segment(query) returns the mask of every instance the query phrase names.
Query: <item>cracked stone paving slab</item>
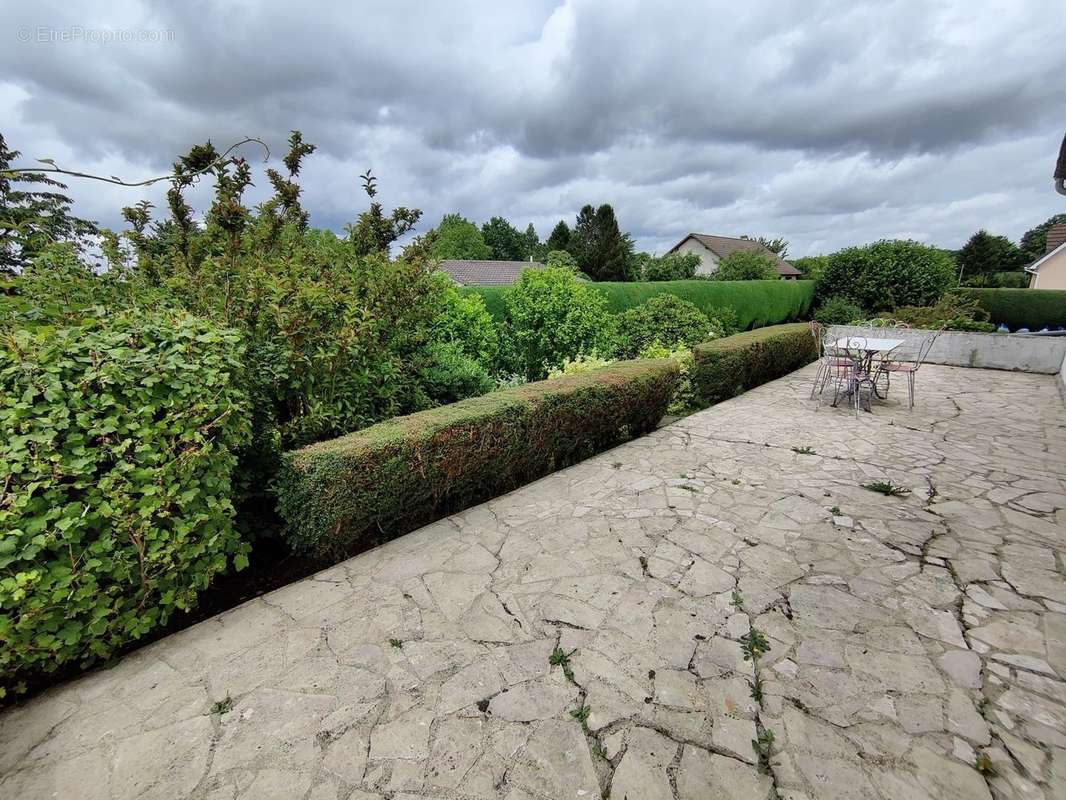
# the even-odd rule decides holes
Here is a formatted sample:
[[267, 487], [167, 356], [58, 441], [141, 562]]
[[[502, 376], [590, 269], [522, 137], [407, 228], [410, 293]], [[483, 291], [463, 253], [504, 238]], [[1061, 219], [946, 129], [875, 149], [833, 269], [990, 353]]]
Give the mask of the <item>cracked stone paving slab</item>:
[[[918, 375], [918, 406], [909, 412], [894, 398], [859, 416], [809, 399], [810, 367], [482, 505], [445, 519], [134, 652], [115, 664], [58, 687], [0, 714], [0, 796], [7, 798], [162, 798], [355, 800], [612, 798], [682, 800], [714, 798], [1066, 798], [1066, 414], [1052, 377], [928, 366]], [[771, 648], [753, 665], [742, 644], [755, 628]], [[909, 490], [889, 497], [862, 487], [878, 480]], [[211, 707], [228, 696], [233, 705], [221, 715]]]

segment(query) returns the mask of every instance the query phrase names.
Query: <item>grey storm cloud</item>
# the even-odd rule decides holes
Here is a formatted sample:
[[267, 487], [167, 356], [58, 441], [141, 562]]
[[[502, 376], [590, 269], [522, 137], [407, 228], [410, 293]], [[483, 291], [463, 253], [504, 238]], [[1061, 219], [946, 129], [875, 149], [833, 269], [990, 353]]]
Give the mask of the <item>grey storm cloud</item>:
[[[499, 213], [521, 227], [532, 220], [542, 235], [586, 203], [610, 202], [642, 248], [662, 250], [690, 230], [785, 236], [797, 256], [889, 236], [908, 236], [954, 248], [980, 226], [1014, 237], [1064, 207], [1049, 185], [1054, 156], [1066, 122], [1066, 50], [1061, 45], [1060, 0], [845, 2], [629, 2], [618, 0], [506, 3], [470, 2], [314, 3], [17, 2], [5, 0], [5, 41], [0, 50], [0, 132], [29, 158], [47, 156], [90, 171], [134, 177], [160, 173], [191, 144], [209, 139], [222, 146], [248, 135], [265, 138], [278, 158], [289, 130], [298, 127], [320, 150], [305, 163], [305, 202], [318, 226], [339, 228], [363, 207], [356, 176], [369, 166], [380, 176], [384, 202], [423, 208], [426, 228], [451, 210], [480, 221]], [[160, 190], [135, 191], [71, 180], [70, 190], [83, 214], [117, 226], [119, 208], [143, 197], [159, 201]], [[163, 32], [144, 41], [89, 41], [89, 31]]]

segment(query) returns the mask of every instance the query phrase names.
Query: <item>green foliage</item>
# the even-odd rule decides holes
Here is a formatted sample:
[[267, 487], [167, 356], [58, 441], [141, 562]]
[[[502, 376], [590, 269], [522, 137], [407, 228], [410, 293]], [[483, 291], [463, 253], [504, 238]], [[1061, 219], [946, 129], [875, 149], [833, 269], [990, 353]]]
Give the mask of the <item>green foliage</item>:
[[6, 172], [19, 157], [21, 152], [9, 149], [0, 133], [0, 275], [18, 272], [30, 265], [50, 244], [67, 243], [80, 250], [98, 231], [95, 223], [73, 216], [70, 212], [71, 199], [62, 193], [67, 187], [42, 172]]
[[608, 359], [593, 355], [578, 355], [578, 357], [565, 359], [560, 367], [550, 370], [547, 376], [549, 380], [558, 378], [568, 375], [579, 374], [592, 371], [615, 363], [615, 359]]
[[587, 284], [580, 282], [569, 270], [546, 268], [542, 270], [525, 270], [507, 295], [507, 359], [515, 371], [525, 374], [531, 380], [543, 378], [551, 368], [560, 366], [566, 358], [573, 358], [581, 354], [607, 353], [610, 349], [613, 332], [612, 318], [606, 310], [604, 298]]
[[1007, 272], [996, 272], [976, 275], [966, 278], [962, 282], [963, 286], [979, 288], [1028, 288], [1030, 281], [1030, 274], [1022, 270]]
[[434, 342], [425, 351], [422, 357], [425, 361], [418, 371], [419, 388], [421, 395], [418, 405], [424, 408], [428, 408], [484, 394], [495, 389], [495, 382], [485, 367], [465, 352], [458, 341]]
[[815, 341], [806, 322], [768, 327], [719, 339], [699, 345], [694, 350], [693, 380], [700, 405], [705, 407], [738, 395], [751, 388], [785, 375], [815, 359], [816, 355]]
[[490, 258], [500, 260], [510, 260], [515, 261], [524, 260], [528, 257], [526, 240], [523, 234], [502, 217], [495, 216], [481, 226], [481, 232], [484, 243], [490, 248]]
[[621, 362], [596, 371], [520, 386], [404, 417], [398, 417], [338, 439], [317, 443], [285, 455], [278, 483], [279, 509], [288, 524], [286, 538], [295, 551], [338, 556], [378, 536], [392, 537], [444, 515], [493, 497], [656, 427], [669, 401], [677, 379], [677, 363], [667, 360]]
[[828, 262], [816, 281], [816, 294], [821, 299], [837, 296], [849, 297], [865, 310], [887, 309], [905, 305], [929, 305], [935, 303], [943, 293], [956, 282], [954, 261], [945, 251], [912, 241], [885, 240], [864, 246], [847, 248], [828, 256]]
[[546, 243], [546, 247], [549, 252], [568, 249], [571, 237], [571, 232], [569, 227], [565, 221], [561, 220], [553, 229]]
[[1027, 262], [1025, 254], [1005, 236], [993, 235], [982, 229], [973, 235], [957, 253], [956, 258], [961, 280], [1000, 272], [1008, 272], [1022, 269]]
[[700, 258], [696, 253], [669, 253], [659, 257], [651, 257], [642, 264], [642, 281], [665, 281], [684, 280], [693, 278], [701, 263]]
[[749, 238], [759, 243], [778, 256], [783, 259], [787, 258], [788, 251], [790, 243], [782, 237], [770, 238], [759, 236]]
[[688, 414], [698, 408], [698, 400], [692, 380], [692, 374], [694, 363], [694, 358], [691, 349], [683, 346], [667, 347], [657, 342], [644, 346], [638, 356], [643, 359], [650, 359], [669, 358], [677, 362], [679, 370], [678, 384], [667, 410], [670, 414], [681, 415]]
[[1006, 325], [1012, 330], [1023, 328], [1038, 330], [1047, 327], [1066, 326], [1066, 291], [1058, 290], [1023, 289], [965, 289], [965, 295], [976, 299], [978, 303], [988, 314], [993, 323]]
[[816, 280], [827, 265], [829, 261], [829, 257], [824, 255], [818, 255], [792, 259], [788, 262], [803, 274], [807, 279]]
[[571, 254], [564, 250], [554, 250], [547, 253], [546, 266], [552, 268], [560, 268], [570, 270], [576, 274], [579, 271], [577, 262]]
[[617, 337], [615, 349], [618, 356], [624, 358], [634, 357], [644, 348], [654, 342], [671, 349], [678, 344], [691, 348], [703, 341], [723, 335], [724, 331], [718, 321], [712, 321], [695, 305], [672, 294], [660, 294], [649, 298], [645, 303], [621, 313], [617, 318]]
[[475, 224], [457, 214], [449, 214], [444, 216], [441, 222], [436, 229], [429, 250], [430, 257], [437, 259], [454, 259], [487, 260], [492, 258], [492, 251]]
[[814, 320], [824, 325], [831, 325], [835, 324], [846, 325], [862, 318], [863, 312], [861, 308], [845, 297], [839, 296], [834, 296], [826, 299], [813, 315]]
[[880, 493], [887, 496], [902, 496], [908, 494], [910, 490], [904, 487], [895, 485], [889, 482], [881, 481], [877, 481], [867, 484], [863, 484], [863, 488], [876, 493]]
[[1047, 243], [1047, 233], [1050, 228], [1059, 224], [1066, 224], [1066, 213], [1062, 213], [1053, 216], [1026, 232], [1020, 240], [1020, 248], [1025, 255], [1027, 262], [1031, 262], [1045, 255]]
[[435, 273], [434, 278], [437, 285], [435, 296], [437, 307], [433, 315], [431, 335], [434, 342], [456, 343], [463, 353], [486, 369], [491, 369], [495, 364], [499, 351], [499, 342], [495, 323], [482, 297], [475, 293], [463, 292], [443, 273]]
[[964, 331], [993, 332], [997, 327], [989, 322], [989, 315], [978, 303], [976, 299], [959, 290], [954, 290], [946, 293], [934, 306], [928, 307], [903, 306], [892, 311], [892, 318], [899, 322], [904, 322], [916, 328]]
[[725, 281], [773, 280], [780, 278], [777, 268], [777, 262], [770, 256], [762, 252], [754, 250], [737, 250], [727, 255], [719, 261], [715, 270], [711, 276], [712, 280]]
[[752, 628], [749, 632], [741, 637], [741, 642], [744, 660], [758, 661], [765, 653], [770, 651], [771, 647], [766, 636], [762, 631]]
[[595, 209], [590, 205], [584, 206], [579, 213], [567, 248], [577, 261], [580, 271], [586, 274], [594, 281], [624, 281], [630, 278], [628, 267], [633, 250], [632, 243], [628, 236], [622, 234], [612, 207], [607, 203]]
[[247, 398], [240, 388], [241, 346], [238, 335], [180, 311], [128, 311], [87, 308], [76, 324], [45, 325], [23, 324], [12, 314], [4, 315], [0, 367], [0, 471], [5, 477], [0, 497], [0, 683], [10, 688], [30, 672], [48, 672], [67, 662], [89, 663], [165, 624], [175, 611], [189, 609], [217, 572], [246, 563], [247, 549], [232, 527], [231, 484], [238, 449], [248, 438]]
[[[379, 255], [388, 256], [393, 243], [413, 228], [421, 217], [421, 210], [399, 207], [386, 215], [380, 202], [372, 201], [368, 210], [359, 214], [356, 223], [346, 225], [348, 240], [352, 247], [353, 254], [357, 256]], [[372, 199], [377, 194], [376, 181], [369, 170], [362, 176], [364, 192]], [[294, 156], [298, 154], [302, 157], [310, 152], [304, 147], [289, 155], [287, 164], [293, 164]], [[295, 159], [296, 168], [291, 174], [298, 174], [299, 160]], [[297, 137], [300, 133], [294, 132]]]

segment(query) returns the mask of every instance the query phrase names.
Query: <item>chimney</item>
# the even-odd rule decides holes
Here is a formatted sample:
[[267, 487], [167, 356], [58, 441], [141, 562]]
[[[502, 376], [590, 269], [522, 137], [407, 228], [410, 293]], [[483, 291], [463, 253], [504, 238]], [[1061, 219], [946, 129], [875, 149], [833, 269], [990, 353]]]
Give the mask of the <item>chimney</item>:
[[1066, 242], [1066, 223], [1062, 223], [1051, 227], [1047, 232], [1046, 254], [1051, 252]]

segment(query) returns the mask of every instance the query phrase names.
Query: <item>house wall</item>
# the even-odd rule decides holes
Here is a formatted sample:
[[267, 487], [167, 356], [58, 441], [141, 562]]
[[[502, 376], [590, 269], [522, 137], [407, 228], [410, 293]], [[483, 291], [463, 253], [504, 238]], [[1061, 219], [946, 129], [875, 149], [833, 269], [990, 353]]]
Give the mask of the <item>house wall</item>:
[[1038, 272], [1032, 273], [1030, 281], [1030, 288], [1049, 289], [1061, 289], [1066, 290], [1066, 250], [1059, 250], [1039, 266]]
[[714, 273], [717, 268], [718, 258], [708, 249], [696, 240], [690, 237], [683, 242], [677, 249], [677, 253], [695, 253], [701, 258], [701, 264], [697, 269], [696, 274], [703, 275], [709, 275]]

